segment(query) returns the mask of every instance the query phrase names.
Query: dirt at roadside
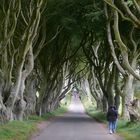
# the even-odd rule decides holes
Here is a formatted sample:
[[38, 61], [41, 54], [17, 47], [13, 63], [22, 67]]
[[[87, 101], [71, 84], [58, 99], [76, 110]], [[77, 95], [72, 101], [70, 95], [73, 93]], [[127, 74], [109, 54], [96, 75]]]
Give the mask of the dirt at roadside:
[[33, 135], [32, 133], [29, 139], [30, 140], [34, 140], [35, 137], [39, 135], [40, 135], [41, 131], [42, 133], [44, 129], [45, 130], [48, 125], [50, 124], [53, 119], [50, 119], [46, 121], [42, 121], [38, 122], [36, 128], [37, 126], [37, 129], [34, 133], [33, 131]]

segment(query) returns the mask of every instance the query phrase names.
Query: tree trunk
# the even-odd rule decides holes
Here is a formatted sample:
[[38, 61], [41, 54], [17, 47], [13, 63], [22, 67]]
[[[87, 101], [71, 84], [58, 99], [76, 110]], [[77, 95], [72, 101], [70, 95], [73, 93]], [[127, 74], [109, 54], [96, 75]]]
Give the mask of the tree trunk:
[[108, 110], [108, 104], [107, 99], [104, 94], [103, 99], [103, 112], [105, 112], [105, 114]]
[[96, 101], [97, 106], [96, 104], [97, 111], [98, 110], [103, 110], [103, 103], [101, 99], [97, 100]]
[[14, 110], [15, 114], [14, 113], [15, 117], [16, 118], [19, 120], [22, 120], [23, 119], [23, 115], [25, 110], [26, 105], [26, 101], [24, 100], [23, 96], [25, 89], [25, 81], [33, 69], [34, 65], [33, 54], [32, 50], [32, 46], [30, 46], [29, 51], [27, 55], [26, 60], [24, 66], [25, 68], [22, 72], [20, 83], [19, 92], [18, 90], [18, 95], [17, 95], [19, 99], [17, 100], [17, 104], [19, 105], [15, 105], [14, 108], [15, 112]]
[[85, 80], [82, 80], [81, 85], [82, 90], [85, 94], [86, 95], [87, 95], [89, 101], [91, 101], [91, 93], [89, 83], [87, 79], [83, 79]]
[[24, 112], [26, 106], [26, 102], [22, 99], [20, 99], [16, 101], [15, 106], [13, 111], [15, 116], [14, 117], [15, 120], [19, 120], [22, 121], [23, 120]]
[[118, 110], [119, 109], [120, 103], [120, 95], [116, 94], [114, 100], [115, 102], [114, 106], [115, 104]]
[[3, 105], [3, 101], [1, 95], [0, 96], [0, 124], [6, 123], [9, 119], [9, 116], [6, 108], [4, 104]]
[[26, 82], [25, 95], [25, 99], [27, 103], [25, 112], [27, 117], [30, 115], [35, 113], [36, 101], [36, 97], [37, 99], [36, 94], [37, 91], [36, 86], [37, 82], [35, 76], [34, 74], [33, 76], [33, 72], [27, 79]]
[[122, 117], [126, 119], [130, 119], [129, 112], [127, 108], [127, 105], [130, 104], [131, 101], [133, 101], [134, 90], [133, 83], [134, 77], [131, 75], [127, 75], [129, 76], [125, 77], [125, 81], [123, 93], [122, 102]]
[[8, 112], [9, 118], [9, 120], [13, 120], [14, 119], [13, 108], [14, 110], [14, 105], [18, 97], [18, 92], [19, 94], [21, 80], [22, 74], [22, 70], [24, 62], [24, 59], [20, 64], [18, 68], [16, 76], [16, 80], [14, 81], [16, 81], [12, 88], [11, 87], [10, 95], [7, 100], [6, 103], [6, 107]]

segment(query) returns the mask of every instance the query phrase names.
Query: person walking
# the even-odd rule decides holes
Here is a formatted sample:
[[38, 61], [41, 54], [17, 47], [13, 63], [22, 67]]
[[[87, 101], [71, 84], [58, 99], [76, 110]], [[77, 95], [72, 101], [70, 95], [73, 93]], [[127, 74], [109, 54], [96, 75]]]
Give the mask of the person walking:
[[115, 111], [114, 106], [110, 106], [107, 113], [107, 119], [108, 123], [109, 131], [110, 134], [115, 133], [116, 127], [116, 122], [118, 117], [118, 113]]

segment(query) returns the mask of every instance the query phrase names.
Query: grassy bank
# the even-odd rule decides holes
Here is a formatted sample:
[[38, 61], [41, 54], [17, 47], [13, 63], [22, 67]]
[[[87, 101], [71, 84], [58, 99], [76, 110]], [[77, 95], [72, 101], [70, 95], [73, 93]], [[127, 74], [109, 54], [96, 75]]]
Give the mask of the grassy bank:
[[[125, 140], [139, 140], [140, 138], [140, 122], [138, 123], [131, 123], [127, 121], [123, 120], [119, 118], [119, 119], [117, 123], [117, 133], [121, 135], [123, 137], [124, 137]], [[92, 117], [101, 122], [107, 124], [106, 118], [106, 114], [102, 113], [104, 112], [98, 111], [96, 110], [94, 105], [90, 102], [84, 99], [83, 102], [85, 108], [87, 113]]]
[[35, 131], [36, 131], [37, 127], [36, 129], [37, 123], [39, 123], [41, 121], [46, 120], [51, 117], [55, 116], [56, 115], [62, 114], [62, 113], [66, 112], [67, 108], [68, 105], [70, 101], [69, 102], [69, 97], [67, 97], [61, 104], [61, 105], [58, 109], [53, 112], [44, 114], [40, 117], [35, 115], [30, 116], [29, 119], [21, 122], [19, 121], [13, 121], [8, 123], [4, 125], [1, 125], [0, 128], [0, 140], [27, 140], [31, 134], [32, 133]]

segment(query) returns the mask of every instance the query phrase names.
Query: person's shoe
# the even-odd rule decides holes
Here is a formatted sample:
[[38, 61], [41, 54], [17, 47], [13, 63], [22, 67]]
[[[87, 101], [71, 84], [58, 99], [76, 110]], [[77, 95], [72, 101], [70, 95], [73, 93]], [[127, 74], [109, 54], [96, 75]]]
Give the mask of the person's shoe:
[[110, 130], [109, 133], [112, 134], [112, 130]]
[[111, 132], [115, 133], [117, 131], [114, 130]]

